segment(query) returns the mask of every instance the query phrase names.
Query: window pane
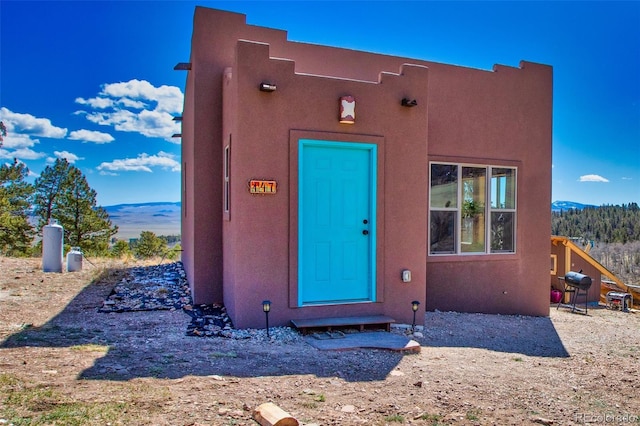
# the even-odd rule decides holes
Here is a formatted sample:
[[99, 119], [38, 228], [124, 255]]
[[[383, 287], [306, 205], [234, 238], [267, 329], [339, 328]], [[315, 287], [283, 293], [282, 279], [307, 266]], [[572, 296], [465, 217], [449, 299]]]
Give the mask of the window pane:
[[515, 209], [515, 169], [511, 168], [492, 168], [491, 189], [491, 207], [497, 209]]
[[472, 217], [463, 218], [461, 226], [461, 252], [468, 253], [478, 252], [483, 253], [485, 252], [485, 215], [482, 213]]
[[452, 211], [431, 211], [430, 232], [430, 253], [434, 254], [455, 253], [455, 234], [456, 212]]
[[477, 252], [485, 252], [485, 204], [486, 182], [486, 168], [472, 167], [462, 167], [463, 200], [461, 222], [461, 251], [466, 253]]
[[431, 166], [431, 179], [430, 204], [432, 208], [457, 208], [457, 165], [433, 164]]
[[491, 252], [514, 252], [514, 248], [515, 244], [514, 239], [514, 220], [515, 214], [512, 212], [491, 212]]

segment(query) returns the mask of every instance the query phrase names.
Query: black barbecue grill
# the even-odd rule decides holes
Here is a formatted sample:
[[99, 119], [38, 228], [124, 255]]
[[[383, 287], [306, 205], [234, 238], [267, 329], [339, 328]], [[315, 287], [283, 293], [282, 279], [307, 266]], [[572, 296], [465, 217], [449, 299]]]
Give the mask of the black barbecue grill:
[[563, 290], [563, 295], [560, 302], [558, 304], [557, 309], [564, 301], [566, 293], [570, 293], [571, 297], [568, 305], [571, 306], [573, 311], [577, 310], [576, 305], [578, 297], [584, 296], [585, 304], [584, 314], [587, 315], [588, 291], [592, 283], [591, 277], [581, 273], [583, 271], [576, 272], [570, 271], [566, 273], [564, 277], [557, 277], [564, 283]]

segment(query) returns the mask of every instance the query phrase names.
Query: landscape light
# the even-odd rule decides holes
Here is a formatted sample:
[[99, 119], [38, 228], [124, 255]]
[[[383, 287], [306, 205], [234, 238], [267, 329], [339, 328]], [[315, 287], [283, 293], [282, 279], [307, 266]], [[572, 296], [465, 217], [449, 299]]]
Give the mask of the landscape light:
[[266, 324], [267, 337], [270, 338], [269, 325], [269, 314], [271, 307], [271, 301], [269, 300], [264, 300], [262, 303], [263, 312], [265, 312]]
[[416, 312], [417, 312], [419, 308], [420, 302], [416, 300], [415, 300], [411, 302], [412, 306], [413, 315], [412, 332], [415, 332], [416, 320]]

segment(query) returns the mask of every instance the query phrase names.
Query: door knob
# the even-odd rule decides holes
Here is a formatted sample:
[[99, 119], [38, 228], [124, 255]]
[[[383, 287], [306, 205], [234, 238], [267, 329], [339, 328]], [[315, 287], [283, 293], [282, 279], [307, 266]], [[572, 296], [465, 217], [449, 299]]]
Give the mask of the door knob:
[[363, 230], [362, 233], [364, 235], [368, 235], [369, 233], [369, 231], [367, 230]]

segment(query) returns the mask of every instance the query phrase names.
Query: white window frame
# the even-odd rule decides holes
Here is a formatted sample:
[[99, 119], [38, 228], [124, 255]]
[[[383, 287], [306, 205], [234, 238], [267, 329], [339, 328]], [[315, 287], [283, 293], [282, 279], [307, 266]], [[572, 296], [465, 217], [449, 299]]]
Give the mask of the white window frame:
[[[429, 177], [428, 187], [429, 191], [428, 208], [428, 239], [427, 244], [428, 256], [440, 257], [446, 256], [504, 255], [515, 255], [517, 250], [517, 204], [518, 170], [516, 166], [506, 165], [467, 163], [440, 161], [430, 161], [428, 173]], [[485, 189], [485, 204], [484, 209], [485, 227], [484, 251], [472, 252], [462, 252], [462, 208], [464, 201], [464, 189], [462, 183], [462, 167], [486, 168]], [[457, 201], [456, 206], [448, 207], [431, 207], [431, 199], [432, 165], [457, 166]], [[431, 248], [431, 227], [432, 211], [444, 211], [455, 212], [455, 227], [454, 231], [455, 247], [453, 252], [432, 253]], [[514, 171], [514, 208], [501, 208], [492, 206], [491, 194], [493, 169], [510, 169]], [[513, 250], [505, 251], [491, 251], [491, 227], [492, 213], [501, 213], [513, 213]]]

